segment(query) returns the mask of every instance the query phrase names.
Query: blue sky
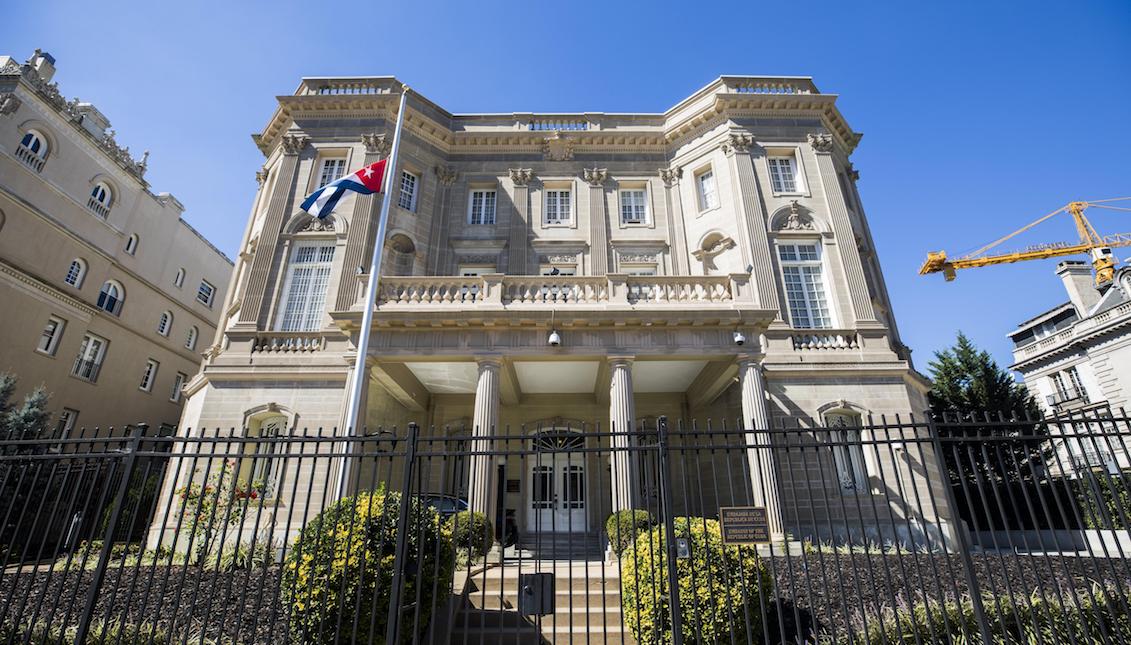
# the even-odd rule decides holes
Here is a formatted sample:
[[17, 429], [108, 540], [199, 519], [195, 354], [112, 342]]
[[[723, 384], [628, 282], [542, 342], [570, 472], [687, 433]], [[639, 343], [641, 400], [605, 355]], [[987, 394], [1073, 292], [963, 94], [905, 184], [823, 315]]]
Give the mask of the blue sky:
[[[58, 3], [42, 0], [7, 5], [0, 29], [0, 51], [24, 59], [38, 46], [57, 57], [62, 92], [93, 102], [110, 118], [122, 144], [152, 151], [148, 177], [155, 191], [170, 191], [187, 206], [186, 219], [229, 255], [234, 255], [255, 190], [254, 172], [263, 162], [249, 135], [267, 123], [276, 95], [291, 93], [302, 75], [395, 75], [451, 111], [661, 111], [721, 74], [810, 75], [823, 92], [841, 94], [839, 106], [853, 127], [865, 135], [853, 159], [902, 332], [922, 371], [935, 350], [948, 346], [960, 328], [1006, 365], [1010, 356], [1006, 335], [1017, 323], [1065, 299], [1049, 261], [962, 272], [954, 283], [915, 274], [927, 250], [968, 251], [1071, 200], [1131, 196], [1131, 3], [1124, 1], [887, 3], [859, 2], [572, 3], [510, 2], [439, 3], [423, 1], [337, 4], [245, 2]], [[1017, 244], [1073, 238], [1068, 221], [1044, 227]], [[1102, 232], [1131, 231], [1131, 213], [1095, 216]]]

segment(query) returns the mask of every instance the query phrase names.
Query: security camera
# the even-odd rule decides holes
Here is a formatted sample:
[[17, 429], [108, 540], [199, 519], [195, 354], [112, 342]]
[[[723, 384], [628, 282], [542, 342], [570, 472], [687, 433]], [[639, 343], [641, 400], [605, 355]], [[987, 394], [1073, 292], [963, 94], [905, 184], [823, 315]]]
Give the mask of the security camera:
[[561, 336], [557, 330], [552, 330], [548, 338], [548, 345], [556, 347], [561, 344]]
[[752, 264], [748, 264], [745, 269], [746, 273], [750, 274], [754, 271], [754, 266]]
[[735, 345], [741, 346], [745, 344], [746, 340], [746, 336], [737, 330], [733, 332], [733, 338]]

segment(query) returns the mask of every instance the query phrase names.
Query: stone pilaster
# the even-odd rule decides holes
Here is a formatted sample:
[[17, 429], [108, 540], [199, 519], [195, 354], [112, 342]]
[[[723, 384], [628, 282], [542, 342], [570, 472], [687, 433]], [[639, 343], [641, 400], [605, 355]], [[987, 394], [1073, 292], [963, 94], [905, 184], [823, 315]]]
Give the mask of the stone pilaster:
[[452, 187], [458, 177], [458, 173], [452, 168], [444, 166], [436, 166], [434, 170], [441, 188], [439, 197], [436, 201], [432, 219], [427, 267], [427, 275], [441, 275], [440, 259], [447, 257], [446, 249], [448, 244], [449, 216]]
[[754, 447], [747, 450], [754, 505], [766, 507], [771, 535], [776, 537], [784, 534], [781, 513], [776, 471], [769, 433], [770, 423], [763, 379], [759, 360], [749, 355], [741, 355], [738, 361], [744, 429], [761, 431], [746, 433], [745, 445]]
[[474, 405], [472, 450], [474, 454], [470, 457], [468, 496], [469, 507], [471, 511], [483, 513], [491, 523], [495, 524], [497, 508], [496, 497], [497, 490], [495, 456], [488, 454], [494, 447], [494, 440], [489, 437], [498, 433], [501, 361], [496, 358], [478, 358], [478, 373]]
[[[363, 195], [357, 194], [355, 199], [349, 227], [335, 305], [337, 310], [346, 310], [352, 308], [358, 301], [357, 269], [368, 270], [374, 246], [379, 210], [378, 195]], [[391, 146], [387, 141], [384, 134], [363, 134], [361, 139], [367, 149], [362, 166], [368, 166], [388, 154]]]
[[591, 262], [591, 275], [604, 275], [608, 273], [610, 246], [608, 242], [608, 228], [605, 189], [604, 185], [608, 175], [607, 170], [602, 168], [584, 169], [583, 174], [585, 181], [590, 185], [589, 202], [589, 239]]
[[832, 158], [833, 144], [832, 136], [828, 134], [810, 134], [808, 138], [817, 159], [818, 174], [829, 212], [831, 224], [839, 249], [847, 282], [855, 320], [845, 322], [844, 327], [852, 327], [861, 322], [875, 322], [876, 318], [868, 290], [861, 259], [857, 247], [855, 236]]
[[252, 261], [237, 324], [248, 326], [258, 326], [265, 323], [263, 319], [269, 307], [266, 291], [277, 250], [278, 244], [293, 190], [299, 155], [308, 142], [308, 137], [300, 134], [287, 134], [282, 137], [281, 143], [283, 154], [276, 171], [277, 177]]
[[754, 171], [753, 160], [750, 150], [754, 143], [750, 135], [743, 133], [731, 133], [720, 146], [730, 163], [733, 180], [735, 211], [739, 220], [737, 228], [740, 238], [739, 242], [745, 264], [753, 266], [752, 276], [759, 307], [780, 310], [776, 281], [773, 269], [772, 256], [767, 229], [768, 223], [759, 186]]
[[660, 168], [658, 173], [665, 186], [665, 199], [668, 222], [669, 248], [671, 249], [672, 271], [674, 275], [690, 275], [690, 267], [686, 236], [686, 229], [682, 209], [682, 204], [679, 193], [679, 183], [684, 171], [680, 167], [674, 166], [670, 168]]
[[529, 169], [509, 169], [509, 175], [514, 187], [512, 196], [513, 204], [509, 225], [507, 272], [512, 275], [528, 275], [530, 271], [527, 265], [529, 254], [528, 250], [530, 225], [529, 216], [529, 183], [533, 177], [533, 172]]
[[610, 426], [611, 438], [610, 445], [612, 512], [638, 507], [637, 484], [638, 480], [634, 472], [634, 462], [630, 449], [635, 420], [635, 410], [632, 380], [632, 357], [609, 357], [610, 381]]

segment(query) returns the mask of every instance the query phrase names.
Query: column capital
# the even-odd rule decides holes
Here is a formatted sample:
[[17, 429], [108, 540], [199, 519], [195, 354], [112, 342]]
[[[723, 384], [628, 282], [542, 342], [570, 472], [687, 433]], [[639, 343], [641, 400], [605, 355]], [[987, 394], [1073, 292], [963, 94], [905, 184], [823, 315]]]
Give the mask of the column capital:
[[607, 355], [606, 360], [610, 368], [621, 367], [631, 367], [636, 359], [635, 355]]
[[736, 356], [735, 362], [742, 368], [751, 367], [760, 368], [765, 354], [757, 353], [741, 353]]
[[587, 168], [583, 170], [583, 178], [591, 187], [598, 188], [603, 186], [609, 176], [606, 168], [595, 168], [589, 169]]
[[747, 153], [754, 144], [753, 137], [747, 133], [741, 132], [737, 132], [728, 134], [725, 140], [720, 144], [720, 148], [727, 156], [731, 156], [737, 153]]
[[831, 153], [833, 149], [833, 140], [832, 135], [820, 133], [809, 133], [807, 136], [808, 141], [816, 153]]
[[391, 142], [387, 140], [386, 134], [382, 133], [366, 133], [361, 135], [361, 140], [365, 147], [367, 154], [377, 155], [383, 157], [387, 156], [391, 150]]
[[658, 169], [658, 173], [665, 186], [669, 188], [678, 183], [683, 174], [683, 169], [679, 166], [674, 166], [667, 168], [662, 168]]
[[479, 370], [496, 370], [501, 369], [503, 359], [501, 355], [476, 355], [474, 358], [478, 366]]
[[458, 177], [458, 173], [453, 167], [438, 165], [434, 167], [434, 171], [440, 183], [446, 186], [450, 186], [455, 182]]
[[309, 141], [309, 137], [298, 133], [289, 133], [282, 136], [280, 142], [284, 155], [298, 155], [306, 146]]
[[534, 176], [532, 169], [512, 168], [513, 169], [508, 169], [511, 180], [516, 187], [523, 187], [527, 186]]

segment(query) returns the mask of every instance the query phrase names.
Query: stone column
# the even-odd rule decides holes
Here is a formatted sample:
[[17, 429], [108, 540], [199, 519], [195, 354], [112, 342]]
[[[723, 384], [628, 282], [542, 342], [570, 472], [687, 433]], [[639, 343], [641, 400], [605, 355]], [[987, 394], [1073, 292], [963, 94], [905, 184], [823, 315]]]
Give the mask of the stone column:
[[529, 183], [533, 177], [531, 169], [509, 169], [509, 174], [514, 187], [512, 196], [513, 204], [509, 225], [507, 272], [512, 275], [528, 275], [530, 272], [527, 265], [528, 260], [529, 232], [530, 228], [529, 213]]
[[771, 536], [778, 537], [784, 534], [774, 457], [769, 434], [763, 431], [770, 430], [770, 420], [759, 360], [751, 355], [740, 355], [738, 361], [744, 429], [759, 430], [764, 432], [750, 432], [745, 435], [746, 445], [755, 447], [747, 449], [747, 458], [749, 465], [754, 505], [766, 507]]
[[831, 134], [808, 134], [808, 140], [815, 153], [820, 181], [829, 211], [831, 224], [839, 249], [849, 290], [855, 321], [845, 321], [844, 327], [852, 327], [858, 322], [876, 322], [875, 313], [869, 294], [861, 260], [857, 247], [855, 236], [832, 158], [834, 144]]
[[265, 293], [268, 284], [282, 229], [287, 213], [293, 190], [299, 155], [309, 141], [307, 136], [299, 134], [284, 134], [281, 139], [283, 154], [277, 170], [277, 177], [251, 264], [247, 284], [237, 324], [257, 328], [268, 308], [268, 299]]
[[[472, 452], [489, 453], [494, 447], [494, 440], [486, 437], [497, 434], [499, 414], [501, 361], [494, 357], [477, 358], [478, 374], [474, 405]], [[495, 456], [488, 454], [476, 454], [471, 456], [469, 466], [468, 502], [471, 511], [483, 513], [491, 524], [495, 523], [497, 509], [496, 504], [497, 485], [496, 480]]]
[[753, 267], [752, 276], [760, 308], [780, 310], [777, 288], [767, 230], [768, 224], [762, 198], [755, 174], [750, 149], [754, 141], [749, 134], [733, 133], [720, 146], [730, 161], [737, 217], [741, 220], [737, 226], [744, 260]]
[[[349, 310], [358, 302], [357, 268], [367, 271], [374, 247], [379, 204], [377, 195], [363, 195], [357, 194], [355, 199], [348, 232], [335, 306], [337, 310]], [[366, 149], [363, 166], [368, 166], [388, 154], [391, 146], [384, 134], [362, 134], [362, 141]]]
[[666, 209], [668, 214], [668, 225], [669, 245], [672, 261], [672, 272], [676, 275], [690, 275], [690, 268], [686, 237], [686, 229], [682, 211], [682, 204], [679, 192], [679, 182], [683, 174], [682, 168], [677, 166], [659, 169], [659, 175], [665, 186]]
[[635, 411], [632, 381], [632, 357], [609, 357], [610, 383], [610, 425], [609, 430], [611, 434], [610, 449], [612, 508], [613, 512], [621, 510], [639, 507], [637, 491], [638, 479], [635, 472], [633, 454], [628, 450], [632, 444], [631, 433], [634, 429]]
[[440, 262], [447, 259], [447, 251], [449, 226], [449, 203], [451, 199], [452, 187], [459, 174], [452, 168], [444, 166], [435, 166], [434, 171], [441, 187], [441, 196], [436, 201], [431, 224], [430, 242], [428, 252], [427, 275], [441, 275], [441, 269]]
[[592, 275], [605, 275], [609, 268], [609, 248], [607, 228], [607, 217], [604, 185], [607, 178], [607, 170], [602, 168], [584, 169], [583, 174], [585, 181], [590, 185], [589, 200], [589, 238]]

